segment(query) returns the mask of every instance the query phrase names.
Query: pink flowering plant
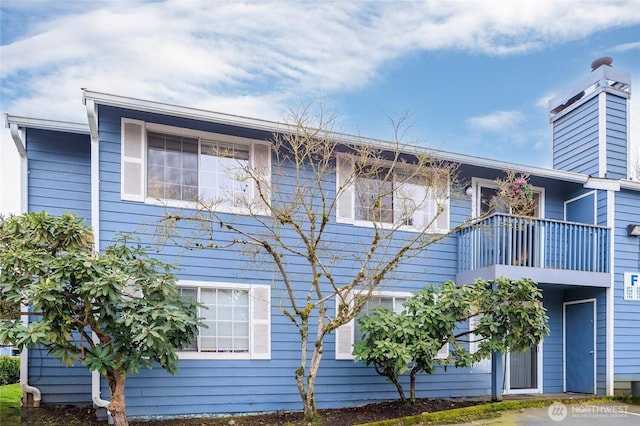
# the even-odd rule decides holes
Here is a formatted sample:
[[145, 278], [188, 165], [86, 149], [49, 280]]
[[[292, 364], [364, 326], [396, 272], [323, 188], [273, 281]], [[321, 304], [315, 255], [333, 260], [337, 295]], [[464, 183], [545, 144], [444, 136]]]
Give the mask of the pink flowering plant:
[[505, 204], [510, 208], [512, 213], [518, 215], [523, 215], [528, 216], [533, 215], [535, 204], [534, 194], [531, 186], [528, 180], [530, 175], [513, 171], [507, 171], [506, 178], [497, 180], [499, 191], [498, 195]]

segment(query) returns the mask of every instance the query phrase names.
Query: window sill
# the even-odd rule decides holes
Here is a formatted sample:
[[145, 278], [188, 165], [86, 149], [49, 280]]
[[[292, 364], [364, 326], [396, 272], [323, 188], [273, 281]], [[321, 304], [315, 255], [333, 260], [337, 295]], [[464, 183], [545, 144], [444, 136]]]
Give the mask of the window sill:
[[[168, 208], [173, 208], [193, 210], [209, 210], [209, 208], [202, 204], [197, 202], [152, 198], [148, 197], [144, 199], [144, 204], [155, 206], [160, 206]], [[248, 208], [229, 206], [216, 206], [216, 208], [210, 210], [220, 213], [226, 213], [247, 216], [255, 215], [258, 216], [270, 216], [270, 212], [265, 209], [257, 209], [251, 213]]]
[[[447, 234], [450, 230], [438, 229], [429, 229], [425, 230], [421, 228], [411, 226], [401, 225], [396, 228], [399, 231], [418, 233], [424, 232], [428, 234]], [[374, 222], [370, 221], [361, 220], [357, 220], [337, 219], [337, 224], [343, 224], [350, 225], [358, 227], [373, 228], [375, 227]], [[396, 225], [385, 223], [379, 223], [376, 227], [387, 230], [392, 230]]]
[[251, 354], [249, 353], [211, 352], [177, 352], [178, 359], [183, 360], [251, 360]]

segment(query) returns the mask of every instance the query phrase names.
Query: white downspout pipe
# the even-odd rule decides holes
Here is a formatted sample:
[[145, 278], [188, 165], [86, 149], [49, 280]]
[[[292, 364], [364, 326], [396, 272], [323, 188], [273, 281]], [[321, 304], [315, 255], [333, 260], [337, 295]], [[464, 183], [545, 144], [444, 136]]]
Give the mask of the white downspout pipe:
[[[7, 118], [7, 126], [9, 130], [20, 157], [20, 213], [24, 214], [28, 212], [28, 170], [26, 146], [25, 140], [16, 123], [9, 123]], [[41, 393], [39, 389], [33, 386], [29, 385], [29, 350], [26, 348], [22, 348], [20, 358], [20, 384], [22, 389], [25, 394], [23, 399], [26, 405], [28, 398], [26, 394], [32, 394], [33, 398], [33, 407], [39, 407], [41, 402]], [[29, 325], [29, 315], [23, 315], [22, 322], [25, 327]], [[28, 306], [26, 305], [21, 305], [21, 312], [28, 312]]]
[[[91, 161], [90, 165], [91, 169], [91, 223], [93, 231], [94, 245], [94, 250], [99, 251], [100, 245], [99, 194], [99, 143], [96, 108], [92, 100], [83, 99], [86, 107], [91, 143]], [[108, 408], [110, 401], [101, 398], [100, 373], [97, 371], [92, 371], [92, 401], [95, 407], [102, 408]], [[93, 338], [95, 342], [97, 338], [94, 332]], [[109, 415], [110, 424], [111, 422], [111, 416]]]
[[[25, 394], [23, 400], [24, 406], [27, 406], [27, 402], [28, 398], [26, 394], [33, 394], [33, 407], [36, 408], [40, 407], [41, 399], [41, 393], [39, 389], [28, 384], [28, 365], [29, 353], [28, 349], [24, 348], [21, 350], [20, 361], [20, 384], [22, 389]], [[25, 327], [28, 325], [29, 321], [28, 315], [24, 315], [22, 321]], [[28, 309], [28, 306], [22, 304], [21, 311], [25, 313]]]

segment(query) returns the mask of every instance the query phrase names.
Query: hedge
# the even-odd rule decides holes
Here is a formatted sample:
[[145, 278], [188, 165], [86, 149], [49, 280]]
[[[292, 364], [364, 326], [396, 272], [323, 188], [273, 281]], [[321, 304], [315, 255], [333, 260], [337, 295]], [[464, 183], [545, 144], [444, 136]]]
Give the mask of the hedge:
[[0, 385], [7, 385], [17, 383], [19, 382], [20, 370], [20, 359], [16, 357], [12, 357], [4, 355], [0, 356]]

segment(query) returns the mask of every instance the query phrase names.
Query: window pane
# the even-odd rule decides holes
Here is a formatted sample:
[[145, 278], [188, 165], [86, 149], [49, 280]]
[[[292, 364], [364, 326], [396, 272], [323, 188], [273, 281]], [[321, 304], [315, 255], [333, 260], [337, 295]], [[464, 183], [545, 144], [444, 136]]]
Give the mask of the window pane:
[[244, 336], [248, 338], [249, 334], [249, 323], [247, 322], [243, 323], [241, 322], [237, 323], [236, 321], [234, 329], [234, 335], [237, 339]]
[[[205, 318], [204, 323], [208, 328], [200, 328], [201, 351], [234, 352], [248, 352], [250, 327], [249, 316], [249, 290], [202, 288], [200, 292], [200, 301], [209, 309], [201, 309], [201, 317]], [[194, 288], [191, 292], [183, 293], [192, 295], [196, 293]]]
[[214, 289], [202, 289], [201, 292], [201, 302], [208, 305], [212, 305], [216, 303], [216, 290]]
[[165, 152], [164, 150], [154, 149], [150, 147], [148, 151], [147, 157], [147, 161], [149, 165], [157, 165], [164, 166], [165, 164]]
[[183, 186], [182, 189], [182, 200], [189, 201], [197, 201], [198, 197], [198, 193], [197, 186]]
[[197, 196], [197, 169], [198, 163], [197, 158], [198, 140], [193, 138], [187, 138], [179, 136], [148, 132], [147, 137], [147, 196], [158, 198], [185, 200], [195, 200]]
[[230, 337], [220, 337], [219, 336], [216, 350], [220, 352], [231, 352], [233, 349], [233, 339]]
[[182, 157], [182, 166], [183, 168], [188, 170], [197, 171], [198, 162], [198, 158], [197, 153], [193, 154], [183, 154]]
[[[180, 295], [186, 298], [190, 298], [197, 301], [197, 289], [193, 288], [179, 288]], [[182, 348], [181, 350], [186, 351], [198, 351], [197, 344], [197, 336], [187, 346]]]
[[203, 199], [229, 206], [236, 206], [248, 199], [248, 183], [246, 171], [249, 166], [249, 145], [237, 144], [219, 141], [203, 140], [201, 144], [200, 172], [199, 176], [201, 184], [200, 195]]
[[218, 324], [218, 329], [219, 337], [229, 337], [233, 336], [233, 322], [231, 321], [219, 321]]
[[235, 352], [248, 352], [249, 348], [249, 339], [247, 338], [237, 338], [234, 340]]
[[387, 223], [393, 223], [393, 204], [392, 183], [388, 181], [384, 181], [384, 175], [379, 178], [358, 178], [355, 187], [356, 195], [355, 199], [356, 203], [355, 214], [355, 219]]

